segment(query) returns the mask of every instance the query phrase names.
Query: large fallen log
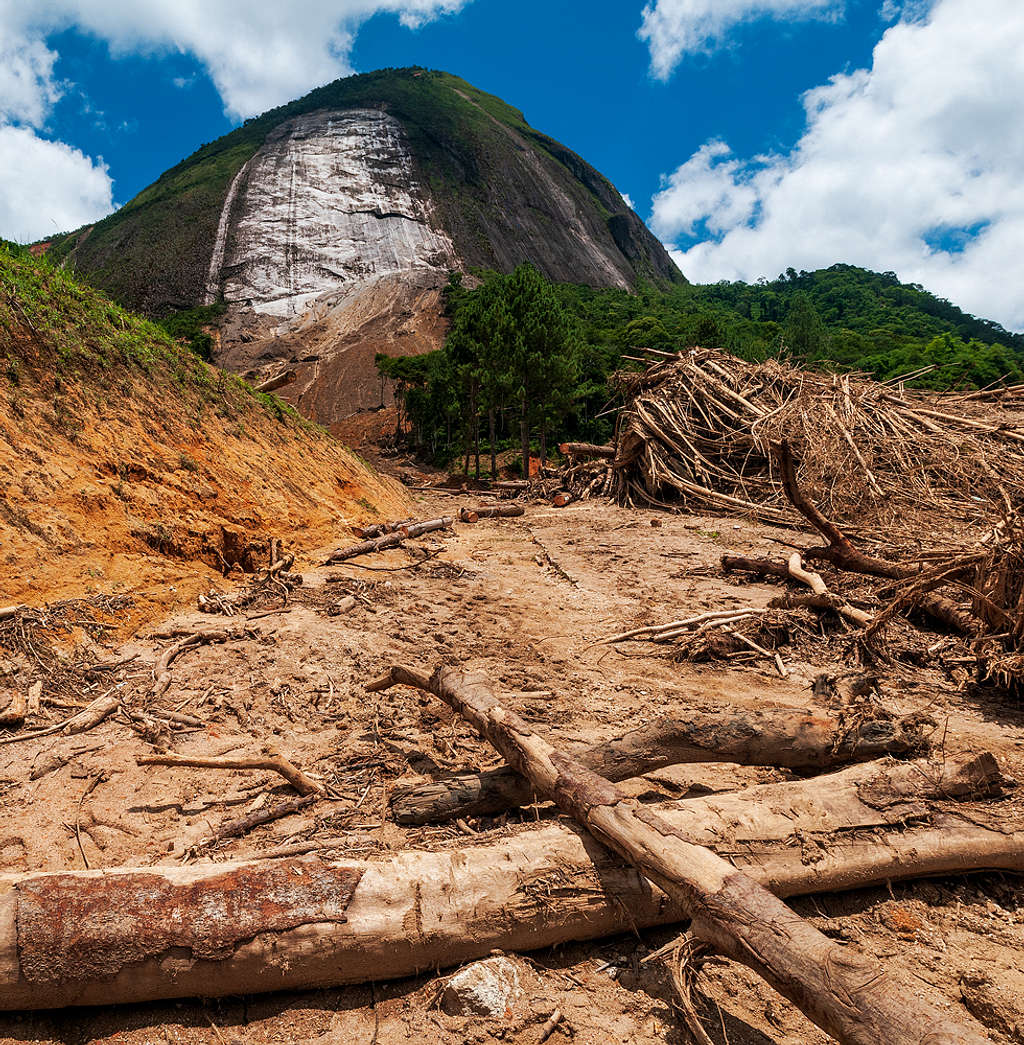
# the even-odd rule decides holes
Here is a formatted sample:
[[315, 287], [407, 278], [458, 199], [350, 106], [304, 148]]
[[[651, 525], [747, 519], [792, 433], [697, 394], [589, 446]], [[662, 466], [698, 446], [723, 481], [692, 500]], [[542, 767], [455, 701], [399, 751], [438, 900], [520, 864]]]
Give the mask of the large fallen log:
[[450, 528], [454, 522], [452, 517], [443, 516], [435, 519], [401, 525], [397, 530], [334, 551], [325, 562], [326, 565], [335, 564], [362, 555], [381, 551], [399, 546], [407, 539], [417, 537], [429, 532]]
[[710, 849], [690, 841], [685, 833], [623, 794], [612, 785], [532, 732], [524, 721], [500, 705], [483, 677], [442, 666], [430, 677], [402, 667], [393, 667], [388, 677], [369, 688], [377, 690], [400, 682], [433, 693], [461, 715], [543, 794], [584, 825], [601, 842], [627, 860], [664, 891], [691, 919], [691, 934], [718, 952], [749, 967], [822, 1029], [844, 1045], [876, 1045], [880, 1040], [898, 1045], [921, 1045], [925, 1027], [930, 1045], [981, 1045], [989, 1039], [976, 1023], [956, 1019], [944, 1010], [937, 991], [849, 945], [843, 948], [794, 913], [779, 898]]
[[[926, 721], [918, 715], [899, 720], [881, 711], [868, 718], [833, 716], [790, 707], [760, 711], [737, 708], [694, 710], [661, 717], [618, 738], [572, 752], [582, 765], [611, 781], [621, 781], [672, 765], [715, 761], [819, 771], [857, 761], [867, 761], [887, 754], [915, 757], [927, 752]], [[395, 790], [391, 811], [400, 824], [423, 824], [465, 817], [494, 814], [536, 801], [533, 787], [509, 766]]]
[[[526, 828], [514, 836], [447, 852], [407, 851], [376, 860], [326, 863], [315, 860], [175, 866], [0, 875], [0, 1010], [32, 1009], [325, 987], [410, 976], [485, 956], [494, 948], [525, 951], [681, 921], [684, 911], [636, 871], [568, 822]], [[987, 795], [999, 784], [990, 755], [963, 764], [869, 763], [810, 780], [762, 785], [751, 789], [651, 807], [688, 838], [714, 848], [781, 897], [873, 886], [912, 877], [998, 869], [1024, 873], [1024, 834], [997, 822], [987, 828], [985, 806], [972, 802], [957, 816], [957, 804]], [[237, 894], [245, 902], [240, 921], [232, 905]], [[946, 813], [933, 811], [936, 798], [945, 800]]]
[[586, 443], [568, 442], [559, 444], [559, 450], [563, 455], [577, 457], [613, 459], [617, 453], [613, 445], [601, 445]]
[[486, 518], [505, 518], [522, 516], [525, 512], [522, 505], [492, 505], [478, 506], [474, 508], [464, 508], [460, 510], [459, 519], [464, 522], [474, 522]]

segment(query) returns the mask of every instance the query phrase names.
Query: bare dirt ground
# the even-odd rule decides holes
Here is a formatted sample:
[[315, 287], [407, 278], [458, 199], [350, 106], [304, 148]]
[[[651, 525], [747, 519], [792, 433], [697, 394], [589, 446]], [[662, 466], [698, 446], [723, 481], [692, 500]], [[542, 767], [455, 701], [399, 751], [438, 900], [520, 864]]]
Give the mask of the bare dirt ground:
[[[367, 857], [408, 847], [467, 845], [518, 830], [517, 824], [558, 814], [544, 807], [452, 826], [401, 828], [388, 816], [393, 787], [499, 763], [494, 753], [440, 703], [404, 687], [370, 697], [363, 686], [393, 662], [429, 669], [445, 659], [488, 672], [507, 704], [558, 742], [593, 741], [614, 735], [670, 710], [715, 706], [811, 706], [813, 676], [836, 665], [842, 645], [833, 638], [786, 657], [787, 678], [754, 653], [704, 665], [675, 661], [668, 646], [592, 644], [613, 632], [714, 609], [766, 604], [778, 587], [722, 577], [717, 564], [723, 551], [778, 557], [784, 545], [809, 546], [814, 539], [803, 533], [720, 518], [633, 511], [592, 500], [559, 509], [532, 503], [519, 519], [485, 520], [415, 542], [430, 558], [401, 549], [328, 568], [317, 554], [297, 563], [305, 582], [284, 607], [274, 600], [230, 619], [188, 611], [144, 629], [106, 659], [135, 658], [81, 695], [83, 703], [116, 685], [144, 696], [152, 686], [152, 665], [178, 632], [224, 626], [238, 629], [233, 640], [188, 651], [173, 666], [173, 683], [158, 705], [192, 719], [150, 727], [115, 716], [86, 734], [0, 746], [0, 867], [17, 871], [238, 859], [308, 842], [313, 855]], [[554, 1008], [564, 1013], [549, 1042], [688, 1043], [665, 965], [641, 960], [674, 937], [670, 928], [536, 952], [520, 960], [526, 996], [505, 1019], [447, 1016], [434, 1005], [447, 974], [373, 985], [242, 998], [0, 1015], [0, 1042], [122, 1043], [417, 1042], [536, 1042]], [[937, 986], [987, 1025], [994, 1042], [1024, 1042], [1024, 895], [1018, 878], [983, 873], [798, 900], [793, 907], [832, 937], [852, 941]], [[1024, 713], [1019, 704], [970, 691], [936, 670], [905, 668], [881, 677], [883, 702], [899, 714], [925, 710], [938, 721], [945, 756], [991, 751], [1010, 778], [1024, 774]], [[744, 968], [712, 963], [699, 980], [710, 1001], [699, 1008], [712, 1041], [737, 1045], [796, 1045], [830, 1040]], [[231, 841], [204, 845], [224, 823], [295, 794], [273, 774], [135, 765], [158, 741], [185, 755], [253, 754], [272, 739], [295, 763], [327, 783], [333, 796]], [[659, 800], [785, 778], [784, 771], [713, 764], [664, 770], [625, 786], [635, 795]], [[428, 518], [479, 502], [476, 496], [415, 495], [417, 517]], [[46, 705], [37, 726], [58, 720], [75, 709]], [[346, 593], [359, 599], [351, 612], [331, 614]]]

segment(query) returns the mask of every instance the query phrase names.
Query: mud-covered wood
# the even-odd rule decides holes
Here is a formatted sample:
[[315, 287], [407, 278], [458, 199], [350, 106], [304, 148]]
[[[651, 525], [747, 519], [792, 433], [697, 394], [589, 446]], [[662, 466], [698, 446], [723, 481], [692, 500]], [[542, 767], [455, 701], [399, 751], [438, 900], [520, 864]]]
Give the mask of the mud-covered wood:
[[326, 564], [334, 564], [363, 555], [398, 547], [407, 539], [416, 537], [434, 531], [450, 528], [454, 521], [452, 517], [444, 516], [435, 519], [401, 525], [395, 531], [336, 550], [326, 559]]
[[574, 442], [559, 443], [559, 451], [564, 455], [574, 457], [611, 459], [615, 457], [616, 451], [614, 446]]
[[464, 508], [460, 510], [460, 520], [464, 522], [472, 522], [487, 518], [505, 518], [518, 517], [524, 515], [524, 509], [522, 505], [512, 504], [510, 505], [493, 505], [479, 506], [472, 508]]
[[[747, 765], [770, 765], [805, 771], [819, 770], [887, 755], [914, 757], [924, 754], [928, 747], [924, 720], [917, 715], [900, 721], [880, 710], [873, 717], [835, 716], [786, 707], [759, 711], [732, 707], [714, 711], [698, 710], [661, 717], [618, 738], [573, 752], [581, 764], [609, 780], [620, 781], [678, 763], [731, 762]], [[471, 816], [495, 814], [536, 800], [532, 786], [509, 766], [395, 790], [391, 811], [400, 824], [421, 824]]]
[[483, 677], [442, 666], [430, 677], [400, 667], [392, 669], [391, 680], [431, 691], [465, 718], [532, 784], [657, 885], [691, 918], [691, 932], [719, 952], [750, 967], [822, 1029], [846, 1045], [921, 1044], [927, 1027], [929, 1045], [981, 1045], [988, 1040], [977, 1024], [946, 1012], [936, 991], [850, 946], [841, 946], [818, 931], [755, 880], [706, 847], [697, 844], [655, 812], [626, 797], [611, 784], [533, 733], [524, 721], [500, 705]]
[[[163, 998], [224, 995], [335, 986], [414, 975], [486, 956], [493, 949], [525, 951], [680, 921], [684, 912], [637, 871], [569, 822], [560, 821], [447, 852], [405, 851], [368, 861], [226, 863], [71, 872], [0, 874], [0, 1010], [137, 1002]], [[810, 780], [760, 785], [743, 791], [662, 804], [655, 811], [686, 836], [726, 856], [781, 897], [880, 885], [910, 877], [987, 870], [1024, 871], [1024, 836], [976, 801], [998, 784], [987, 756], [967, 764], [867, 763]], [[269, 870], [276, 866], [338, 869], [338, 884], [359, 879], [342, 912], [333, 897], [289, 928], [269, 928], [246, 940], [228, 938], [242, 923], [220, 925], [206, 943], [192, 911], [183, 918], [196, 944], [194, 951], [180, 931], [166, 951], [141, 955], [135, 923], [115, 916], [144, 884], [161, 896], [197, 897], [215, 908], [228, 904], [238, 882], [226, 876], [247, 867], [246, 901], [260, 908], [262, 894], [280, 882]], [[95, 918], [107, 914], [96, 937], [81, 937], [91, 965], [104, 975], [40, 978], [65, 951], [53, 942], [66, 904], [88, 882], [97, 884]], [[32, 939], [17, 939], [21, 899], [31, 898]], [[945, 813], [933, 812], [935, 798], [944, 798]], [[117, 967], [118, 955], [131, 956], [133, 964]], [[200, 957], [215, 946], [224, 958]]]

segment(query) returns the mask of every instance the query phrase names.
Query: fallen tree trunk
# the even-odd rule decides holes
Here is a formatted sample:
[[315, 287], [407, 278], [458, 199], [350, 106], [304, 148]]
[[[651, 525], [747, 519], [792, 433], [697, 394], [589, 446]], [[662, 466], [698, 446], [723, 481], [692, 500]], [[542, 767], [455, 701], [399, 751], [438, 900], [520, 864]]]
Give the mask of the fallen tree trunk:
[[943, 1012], [936, 992], [852, 947], [838, 945], [797, 915], [773, 894], [711, 850], [691, 842], [685, 833], [615, 789], [612, 785], [531, 732], [526, 723], [498, 703], [484, 679], [442, 666], [430, 677], [396, 666], [385, 680], [370, 687], [374, 691], [400, 682], [433, 693], [460, 714], [540, 791], [588, 828], [595, 838], [629, 861], [669, 896], [691, 919], [691, 933], [716, 951], [749, 967], [842, 1045], [876, 1045], [881, 1041], [902, 1045], [921, 1045], [923, 1028], [929, 1028], [929, 1045], [982, 1045], [987, 1039], [978, 1026], [956, 1021]]
[[[273, 864], [216, 864], [0, 875], [0, 1010], [32, 1009], [315, 988], [410, 976], [485, 956], [493, 949], [526, 951], [681, 921], [685, 910], [589, 836], [565, 822], [531, 827], [512, 837], [445, 852], [406, 851], [379, 860], [326, 863], [311, 859], [280, 864], [308, 895], [304, 906], [293, 889], [291, 918], [267, 894], [281, 882]], [[912, 877], [999, 869], [1024, 873], [1024, 832], [984, 826], [985, 806], [968, 807], [964, 816], [930, 811], [929, 799], [968, 799], [986, 796], [998, 783], [988, 755], [962, 765], [917, 763], [859, 765], [812, 780], [772, 784], [654, 807], [673, 827], [735, 861], [745, 873], [783, 897], [872, 886]], [[246, 904], [274, 925], [193, 925], [196, 905], [222, 913], [243, 884]], [[339, 913], [337, 901], [309, 896], [311, 874], [350, 899]], [[63, 915], [94, 905], [76, 926]], [[151, 902], [171, 890], [178, 902], [176, 923], [174, 904]]]
[[565, 456], [611, 459], [615, 457], [616, 451], [615, 446], [568, 442], [559, 444], [559, 451]]
[[[762, 711], [731, 708], [714, 711], [696, 710], [677, 715], [663, 716], [616, 739], [573, 752], [580, 763], [609, 780], [620, 782], [670, 765], [716, 761], [753, 765], [771, 765], [806, 771], [824, 769], [889, 754], [915, 757], [925, 754], [929, 744], [921, 728], [926, 723], [917, 716], [898, 721], [882, 712], [870, 720], [849, 720], [786, 707]], [[392, 813], [400, 824], [420, 824], [495, 813], [536, 801], [533, 786], [507, 765], [491, 770], [396, 790], [392, 800]]]
[[330, 555], [324, 564], [331, 565], [362, 555], [381, 551], [400, 546], [406, 539], [416, 537], [429, 532], [450, 528], [454, 522], [452, 517], [443, 516], [435, 519], [402, 525], [393, 532], [337, 550]]
[[391, 522], [372, 524], [365, 527], [356, 526], [352, 528], [353, 535], [363, 540], [370, 539], [396, 532], [405, 526], [411, 525], [415, 521], [411, 519], [405, 519]]
[[[492, 505], [490, 506], [479, 506], [471, 509], [463, 508], [460, 512], [460, 519], [464, 522], [474, 522], [480, 519], [489, 518], [502, 518], [523, 516], [524, 512], [523, 505]], [[472, 519], [468, 518], [473, 515]]]

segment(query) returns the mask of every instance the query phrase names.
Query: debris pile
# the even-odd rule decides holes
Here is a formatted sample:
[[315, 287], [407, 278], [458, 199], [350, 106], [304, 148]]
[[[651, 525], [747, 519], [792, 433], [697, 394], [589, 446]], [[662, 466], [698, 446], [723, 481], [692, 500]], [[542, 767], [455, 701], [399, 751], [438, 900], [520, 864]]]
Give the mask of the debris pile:
[[613, 447], [569, 444], [571, 464], [565, 478], [581, 497], [603, 492], [624, 504], [741, 513], [768, 522], [790, 523], [795, 520], [771, 453], [771, 444], [787, 439], [800, 462], [798, 482], [831, 518], [872, 528], [934, 526], [945, 532], [959, 525], [993, 525], [1002, 513], [1008, 491], [1024, 489], [1024, 387], [943, 395], [909, 388], [900, 379], [881, 383], [865, 376], [805, 370], [778, 359], [751, 364], [717, 350], [699, 348], [655, 362], [644, 373], [622, 372], [614, 378], [623, 401]]

